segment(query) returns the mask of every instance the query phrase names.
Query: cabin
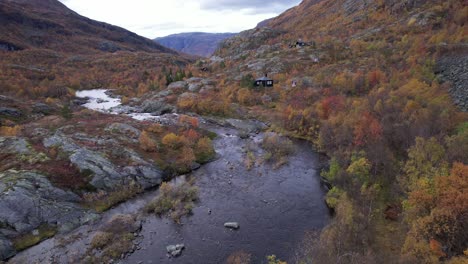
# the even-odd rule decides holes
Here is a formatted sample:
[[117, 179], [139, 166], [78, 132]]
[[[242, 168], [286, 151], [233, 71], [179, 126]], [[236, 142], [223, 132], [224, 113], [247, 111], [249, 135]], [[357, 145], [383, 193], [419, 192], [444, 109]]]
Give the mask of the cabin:
[[255, 80], [254, 85], [256, 87], [273, 87], [274, 85], [274, 81], [265, 74], [265, 76], [257, 79]]

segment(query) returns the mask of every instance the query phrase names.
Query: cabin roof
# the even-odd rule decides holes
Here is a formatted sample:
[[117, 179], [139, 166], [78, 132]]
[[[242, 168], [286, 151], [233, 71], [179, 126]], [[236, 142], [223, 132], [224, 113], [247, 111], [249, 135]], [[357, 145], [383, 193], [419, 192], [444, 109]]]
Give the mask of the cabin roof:
[[257, 78], [256, 81], [272, 81], [272, 79], [267, 77], [260, 77], [262, 78]]

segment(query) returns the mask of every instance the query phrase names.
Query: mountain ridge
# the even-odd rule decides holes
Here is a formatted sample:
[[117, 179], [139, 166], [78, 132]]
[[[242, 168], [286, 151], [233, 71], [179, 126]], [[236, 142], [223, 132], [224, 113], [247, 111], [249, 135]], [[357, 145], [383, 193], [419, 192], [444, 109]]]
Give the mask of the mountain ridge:
[[12, 47], [19, 49], [44, 48], [52, 49], [58, 51], [81, 53], [106, 52], [115, 52], [121, 50], [155, 52], [176, 54], [176, 52], [151, 41], [151, 40], [119, 27], [102, 22], [97, 21], [84, 17], [69, 9], [59, 1], [53, 0], [41, 1], [7, 0], [0, 3], [0, 43], [7, 43]]
[[153, 40], [167, 47], [184, 53], [206, 57], [211, 56], [218, 47], [219, 43], [223, 40], [227, 38], [232, 37], [238, 33], [217, 33], [195, 32], [189, 32], [183, 33], [169, 35], [164, 37], [160, 37]]

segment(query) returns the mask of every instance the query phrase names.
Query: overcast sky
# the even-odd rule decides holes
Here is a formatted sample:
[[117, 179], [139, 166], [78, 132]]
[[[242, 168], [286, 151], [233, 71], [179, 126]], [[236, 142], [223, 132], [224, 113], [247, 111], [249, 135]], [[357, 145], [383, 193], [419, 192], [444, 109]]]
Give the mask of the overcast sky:
[[237, 32], [255, 27], [259, 22], [277, 15], [301, 2], [301, 0], [130, 0], [59, 0], [73, 10], [82, 15], [96, 20], [105, 22], [122, 27], [141, 35], [150, 38], [165, 36], [171, 34], [185, 32]]

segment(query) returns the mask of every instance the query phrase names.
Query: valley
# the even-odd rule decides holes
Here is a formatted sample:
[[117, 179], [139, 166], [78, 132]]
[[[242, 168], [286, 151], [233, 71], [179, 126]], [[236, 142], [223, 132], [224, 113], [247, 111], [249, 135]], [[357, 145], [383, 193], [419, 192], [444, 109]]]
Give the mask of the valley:
[[[204, 58], [172, 50], [124, 29], [81, 16], [56, 0], [5, 0], [0, 3], [0, 181], [0, 262], [13, 263], [217, 263], [240, 264], [329, 263], [462, 264], [468, 260], [468, 116], [467, 112], [468, 4], [458, 0], [307, 0], [256, 27], [222, 39], [211, 57]], [[195, 42], [196, 50], [212, 49], [213, 40]], [[256, 86], [256, 79], [270, 77], [274, 86]]]

